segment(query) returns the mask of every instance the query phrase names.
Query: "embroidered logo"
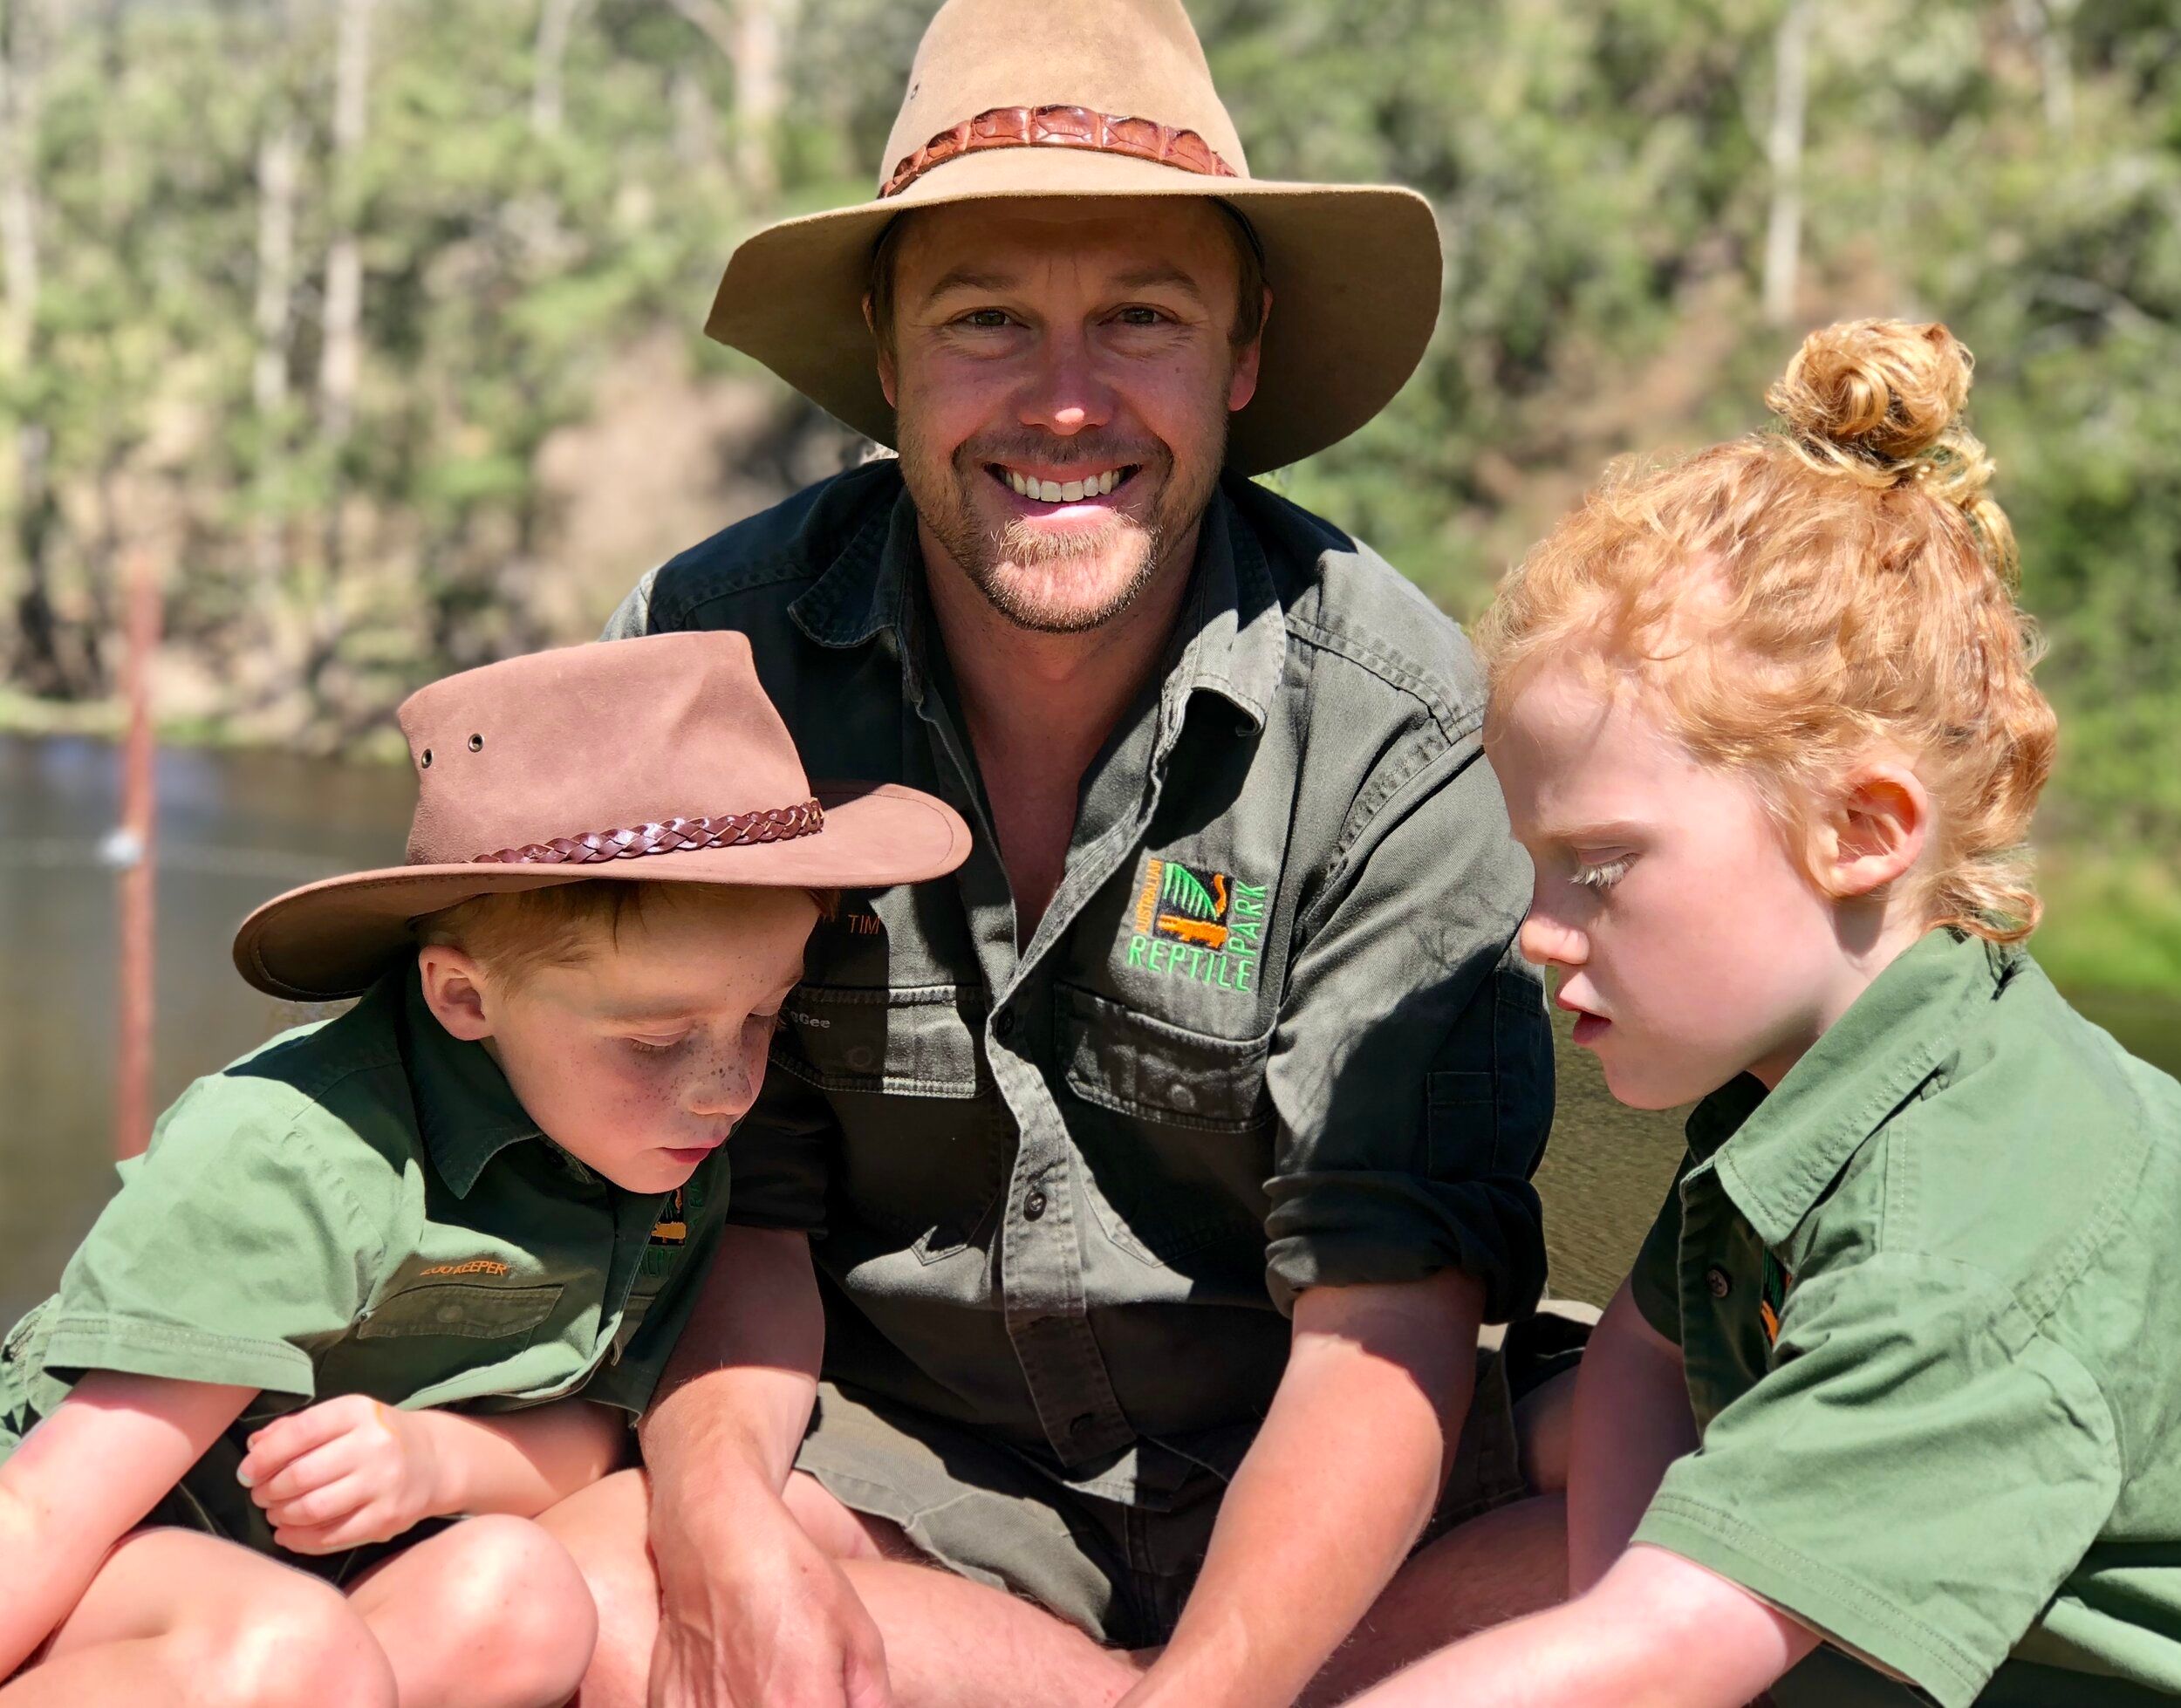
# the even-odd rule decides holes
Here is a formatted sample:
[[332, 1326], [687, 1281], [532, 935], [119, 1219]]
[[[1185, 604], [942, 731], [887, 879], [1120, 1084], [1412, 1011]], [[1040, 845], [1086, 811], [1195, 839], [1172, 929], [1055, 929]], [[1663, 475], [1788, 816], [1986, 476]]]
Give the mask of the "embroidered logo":
[[864, 911], [844, 910], [838, 916], [838, 927], [847, 934], [863, 936], [876, 936], [883, 934], [882, 922], [875, 913]]
[[1776, 1345], [1787, 1294], [1793, 1284], [1793, 1278], [1768, 1251], [1764, 1258], [1759, 1306], [1761, 1322], [1768, 1347]]
[[478, 1258], [463, 1262], [435, 1265], [420, 1271], [420, 1279], [426, 1277], [481, 1274], [504, 1276], [511, 1272], [508, 1263], [487, 1258]]
[[1199, 871], [1176, 861], [1147, 858], [1131, 924], [1125, 965], [1160, 974], [1244, 993], [1253, 989], [1265, 919], [1266, 887], [1240, 882], [1228, 873], [1214, 870]]
[[686, 1187], [675, 1191], [670, 1201], [664, 1208], [650, 1235], [650, 1244], [653, 1247], [680, 1247], [685, 1243], [687, 1236], [686, 1200]]

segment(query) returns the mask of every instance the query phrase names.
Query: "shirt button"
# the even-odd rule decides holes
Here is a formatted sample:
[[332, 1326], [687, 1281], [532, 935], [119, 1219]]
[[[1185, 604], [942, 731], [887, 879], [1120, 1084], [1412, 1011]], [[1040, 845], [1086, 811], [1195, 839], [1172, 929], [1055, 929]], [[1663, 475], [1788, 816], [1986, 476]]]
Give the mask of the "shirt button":
[[1089, 1435], [1096, 1429], [1097, 1420], [1094, 1415], [1086, 1413], [1076, 1417], [1069, 1424], [1069, 1432], [1071, 1437], [1080, 1438]]
[[1725, 1300], [1732, 1291], [1732, 1281], [1727, 1273], [1723, 1267], [1714, 1265], [1707, 1269], [1706, 1275], [1706, 1284], [1712, 1295], [1716, 1299]]
[[1026, 1196], [1023, 1206], [1023, 1213], [1026, 1220], [1035, 1221], [1043, 1217], [1047, 1206], [1047, 1198], [1042, 1190], [1034, 1188]]
[[1015, 1030], [1015, 1018], [1012, 1008], [1002, 1008], [995, 1015], [992, 1023], [992, 1033], [995, 1040], [1004, 1042], [1010, 1037]]

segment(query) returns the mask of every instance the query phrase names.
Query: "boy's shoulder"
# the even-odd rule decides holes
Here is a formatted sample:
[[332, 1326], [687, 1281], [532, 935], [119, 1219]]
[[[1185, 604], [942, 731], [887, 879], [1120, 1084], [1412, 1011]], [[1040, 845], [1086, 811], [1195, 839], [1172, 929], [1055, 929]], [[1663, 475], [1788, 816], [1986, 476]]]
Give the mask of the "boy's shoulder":
[[301, 1176], [320, 1168], [352, 1187], [363, 1182], [396, 1183], [422, 1149], [415, 1099], [400, 1033], [400, 991], [388, 980], [339, 1015], [297, 1026], [193, 1083], [161, 1117], [154, 1133], [152, 1151], [166, 1155], [180, 1149], [199, 1153], [206, 1166], [240, 1165], [250, 1155], [270, 1146]]
[[[1931, 1261], [1980, 1274], [2024, 1310], [2026, 1323], [2041, 1330], [2074, 1315], [2118, 1320], [2110, 1294], [2126, 1289], [2181, 1332], [2181, 1084], [2134, 1057], [2073, 1009], [2026, 952], [2002, 955], [2005, 970], [1995, 994], [1953, 1037], [1931, 1075], [1858, 1154], [1815, 1221], [1821, 1262], [1827, 1247]], [[2131, 1334], [2155, 1327], [2143, 1317]]]

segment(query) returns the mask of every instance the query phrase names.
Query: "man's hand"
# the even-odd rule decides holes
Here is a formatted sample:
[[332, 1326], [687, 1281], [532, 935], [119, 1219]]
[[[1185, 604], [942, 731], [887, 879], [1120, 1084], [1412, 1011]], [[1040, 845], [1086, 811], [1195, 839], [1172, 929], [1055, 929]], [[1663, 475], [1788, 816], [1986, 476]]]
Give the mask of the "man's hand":
[[812, 1543], [776, 1496], [755, 1511], [746, 1511], [732, 1548], [706, 1551], [676, 1545], [674, 1528], [653, 1524], [654, 1547], [662, 1588], [661, 1622], [653, 1658], [648, 1700], [653, 1708], [892, 1708], [881, 1634], [837, 1564]]
[[444, 1464], [426, 1413], [405, 1414], [363, 1395], [341, 1397], [284, 1417], [254, 1433], [236, 1476], [274, 1524], [274, 1541], [293, 1552], [319, 1555], [399, 1536], [424, 1518], [444, 1513]]

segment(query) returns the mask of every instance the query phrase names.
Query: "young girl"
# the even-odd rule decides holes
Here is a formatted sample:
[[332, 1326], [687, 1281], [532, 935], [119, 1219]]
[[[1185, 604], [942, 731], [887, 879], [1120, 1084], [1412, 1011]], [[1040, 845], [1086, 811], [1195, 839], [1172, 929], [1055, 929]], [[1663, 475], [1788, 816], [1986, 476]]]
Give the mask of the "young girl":
[[2054, 753], [2055, 720], [2030, 679], [2033, 642], [2013, 600], [2014, 549], [1983, 447], [1960, 424], [1971, 359], [1944, 327], [1863, 321], [1814, 334], [1767, 397], [1785, 427], [1607, 482], [1508, 579], [1480, 637], [1493, 680], [1488, 746], [1537, 874], [1524, 952], [1557, 972], [1558, 998], [1622, 1101], [1656, 1109], [1701, 1097], [1673, 1191], [1589, 1349], [1579, 1381], [1568, 1504], [1571, 1603], [1443, 1650], [1365, 1698], [1373, 1708], [1653, 1703], [1730, 1708], [1768, 1691], [1777, 1704], [2146, 1704], [2181, 1691], [2181, 1090], [2073, 1013], [2021, 946], [2039, 916], [2020, 847]]

